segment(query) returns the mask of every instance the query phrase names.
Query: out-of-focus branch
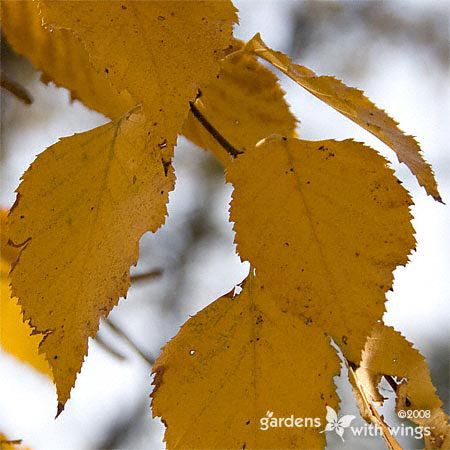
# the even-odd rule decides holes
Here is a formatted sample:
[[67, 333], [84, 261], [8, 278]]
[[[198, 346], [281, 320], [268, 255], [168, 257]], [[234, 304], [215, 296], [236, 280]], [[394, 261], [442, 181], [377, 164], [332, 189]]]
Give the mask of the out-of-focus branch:
[[131, 278], [131, 283], [133, 284], [137, 282], [152, 280], [159, 277], [163, 275], [163, 270], [159, 268], [158, 268], [151, 271], [142, 273], [140, 274], [132, 275]]
[[151, 366], [152, 366], [155, 360], [153, 356], [146, 353], [130, 338], [126, 332], [122, 330], [119, 326], [110, 319], [105, 317], [104, 321], [114, 333], [123, 339], [139, 356]]
[[33, 100], [29, 93], [28, 93], [26, 89], [16, 82], [12, 80], [2, 71], [1, 74], [1, 80], [0, 78], [1, 87], [8, 91], [17, 98], [26, 104], [32, 104]]
[[126, 359], [125, 355], [124, 355], [115, 349], [108, 343], [98, 334], [95, 338], [96, 343], [104, 350], [115, 358], [122, 361]]

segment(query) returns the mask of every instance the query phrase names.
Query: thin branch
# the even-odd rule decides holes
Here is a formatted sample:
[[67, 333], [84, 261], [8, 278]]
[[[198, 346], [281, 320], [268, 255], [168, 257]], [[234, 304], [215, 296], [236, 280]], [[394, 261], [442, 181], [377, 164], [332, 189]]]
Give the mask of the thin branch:
[[354, 386], [357, 388], [366, 409], [371, 415], [372, 419], [382, 430], [384, 439], [388, 448], [391, 450], [402, 450], [401, 447], [396, 440], [392, 435], [388, 426], [381, 415], [379, 414], [377, 410], [372, 404], [369, 399], [364, 387], [360, 382], [357, 375], [354, 369], [354, 364], [346, 360], [349, 373], [352, 378], [354, 382]]
[[131, 277], [131, 283], [134, 284], [134, 283], [153, 279], [159, 277], [163, 274], [163, 270], [159, 268], [151, 271], [133, 275]]
[[214, 139], [229, 153], [232, 158], [236, 158], [238, 155], [243, 153], [242, 151], [237, 149], [229, 143], [211, 123], [206, 119], [193, 102], [189, 102], [191, 111], [195, 117], [199, 122]]
[[1, 87], [7, 90], [17, 98], [25, 103], [29, 105], [33, 102], [32, 98], [25, 88], [16, 82], [12, 80], [3, 72], [1, 72]]
[[118, 325], [113, 322], [109, 318], [105, 318], [104, 321], [110, 328], [110, 329], [125, 341], [139, 356], [151, 366], [154, 364], [155, 360], [152, 356], [147, 354], [127, 335]]
[[395, 394], [396, 392], [397, 394], [398, 385], [396, 381], [390, 376], [388, 375], [384, 375], [385, 380], [386, 380], [393, 390]]
[[126, 358], [124, 355], [115, 349], [108, 343], [98, 334], [95, 338], [96, 343], [104, 350], [115, 358], [121, 361], [125, 360]]

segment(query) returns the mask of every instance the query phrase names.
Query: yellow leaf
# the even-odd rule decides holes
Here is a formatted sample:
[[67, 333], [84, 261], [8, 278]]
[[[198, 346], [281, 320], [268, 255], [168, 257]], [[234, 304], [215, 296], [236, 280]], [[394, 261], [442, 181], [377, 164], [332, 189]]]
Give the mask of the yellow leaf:
[[395, 266], [407, 263], [407, 255], [415, 246], [409, 206], [413, 203], [406, 190], [400, 185], [383, 158], [372, 149], [353, 141], [306, 141], [274, 137], [262, 142], [256, 150], [239, 156], [228, 168], [227, 179], [235, 186], [231, 208], [231, 219], [235, 224], [237, 250], [242, 259], [247, 260], [255, 267], [258, 278], [271, 292], [275, 292], [282, 309], [302, 317], [306, 324], [319, 327], [326, 331], [342, 349], [347, 358], [357, 363], [369, 331], [384, 313], [385, 293], [391, 288]]
[[441, 201], [436, 182], [431, 167], [424, 159], [417, 141], [411, 136], [406, 135], [398, 128], [398, 124], [382, 110], [376, 107], [360, 90], [346, 86], [343, 82], [335, 78], [327, 76], [318, 76], [308, 68], [297, 64], [293, 64], [289, 57], [280, 52], [270, 49], [262, 40], [258, 33], [247, 44], [247, 49], [269, 62], [311, 93], [377, 137], [396, 152], [399, 160], [407, 165], [419, 182], [434, 199]]
[[[152, 406], [154, 416], [161, 416], [166, 428], [165, 440], [169, 449], [223, 449], [262, 448], [266, 449], [295, 448], [300, 449], [323, 448], [326, 436], [321, 432], [325, 426], [325, 404], [337, 410], [338, 402], [333, 379], [340, 371], [339, 360], [327, 337], [319, 328], [305, 324], [300, 318], [280, 309], [277, 294], [273, 295], [257, 280], [250, 275], [240, 295], [234, 298], [230, 294], [222, 297], [188, 320], [175, 338], [166, 345], [154, 366], [155, 378]], [[272, 418], [288, 417], [321, 419], [305, 427], [285, 427], [261, 429], [272, 412]]]
[[1, 245], [0, 250], [0, 347], [22, 361], [29, 364], [39, 371], [47, 375], [51, 376], [51, 371], [43, 355], [38, 354], [38, 348], [43, 336], [41, 335], [31, 335], [32, 330], [28, 323], [24, 323], [20, 306], [17, 305], [17, 299], [11, 297], [9, 276], [10, 264], [14, 262], [19, 252], [20, 251], [12, 246], [8, 245], [8, 236], [6, 228], [7, 213], [7, 209], [0, 209], [0, 241]]
[[194, 99], [198, 91], [216, 75], [220, 68], [219, 63], [224, 51], [232, 43], [232, 27], [237, 18], [235, 9], [230, 1], [208, 2], [126, 1], [85, 2], [71, 1], [39, 1], [44, 23], [54, 28], [65, 28], [73, 31], [83, 42], [89, 54], [92, 65], [100, 73], [104, 73], [118, 91], [127, 90], [136, 102], [143, 104], [145, 115], [154, 126], [153, 133], [162, 145], [175, 145], [177, 135], [189, 111], [188, 101]]
[[[195, 102], [195, 106], [201, 113], [235, 149], [244, 152], [248, 149], [253, 149], [257, 142], [271, 133], [275, 133], [294, 138], [296, 124], [296, 120], [290, 111], [275, 75], [256, 60], [254, 56], [246, 52], [239, 51], [230, 55], [223, 61], [221, 71], [215, 80], [202, 90], [202, 96]], [[194, 116], [191, 112], [183, 128], [183, 134], [199, 146], [211, 150], [224, 166], [230, 163], [231, 157], [217, 141], [205, 129]]]
[[378, 391], [378, 384], [382, 376], [389, 376], [403, 379], [398, 386], [396, 392], [396, 413], [403, 412], [415, 423], [423, 427], [429, 427], [430, 436], [425, 436], [426, 448], [432, 449], [443, 448], [448, 448], [449, 438], [448, 417], [442, 409], [442, 402], [437, 395], [431, 379], [430, 373], [424, 358], [403, 336], [392, 328], [379, 323], [374, 328], [368, 339], [364, 350], [360, 368], [356, 372], [357, 376], [365, 385], [373, 401], [382, 403], [384, 399]]
[[48, 334], [40, 346], [53, 370], [61, 409], [67, 399], [88, 348], [88, 337], [95, 336], [100, 318], [106, 316], [121, 296], [125, 295], [129, 286], [129, 267], [137, 262], [139, 238], [147, 231], [156, 231], [164, 221], [169, 190], [173, 189], [174, 179], [171, 167], [163, 162], [161, 152], [157, 153], [143, 114], [136, 110], [118, 120], [90, 131], [64, 138], [41, 154], [24, 175], [18, 190], [18, 197], [9, 217], [9, 233], [14, 244], [24, 246], [11, 275], [13, 294], [18, 298], [24, 312], [24, 316], [39, 333]]
[[11, 298], [8, 278], [9, 264], [2, 258], [0, 261], [1, 268], [0, 279], [0, 347], [20, 360], [29, 364], [37, 370], [51, 377], [51, 371], [44, 356], [38, 353], [38, 348], [43, 336], [41, 335], [31, 335], [32, 329], [28, 324], [23, 322], [21, 309], [17, 303], [17, 299]]
[[81, 42], [70, 31], [56, 29], [50, 32], [42, 26], [42, 19], [39, 15], [37, 1], [27, 1], [5, 0], [1, 2], [2, 14], [2, 31], [9, 43], [16, 53], [26, 56], [38, 70], [44, 71], [43, 80], [54, 81], [57, 86], [64, 87], [70, 90], [72, 98], [81, 100], [85, 105], [100, 112], [108, 117], [117, 118], [133, 107], [135, 102], [126, 91], [119, 92], [112, 88], [104, 72], [97, 73], [89, 62], [89, 56]]

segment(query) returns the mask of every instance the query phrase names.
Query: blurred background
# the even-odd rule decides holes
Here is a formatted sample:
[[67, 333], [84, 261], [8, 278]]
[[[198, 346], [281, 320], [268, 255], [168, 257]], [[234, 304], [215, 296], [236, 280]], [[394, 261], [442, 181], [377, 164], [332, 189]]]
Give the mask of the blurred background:
[[[223, 170], [211, 155], [180, 138], [174, 161], [178, 183], [170, 198], [169, 217], [165, 226], [154, 235], [146, 234], [141, 242], [141, 259], [133, 274], [154, 274], [134, 283], [126, 300], [122, 300], [110, 315], [110, 321], [101, 325], [98, 339], [91, 341], [89, 354], [64, 412], [55, 422], [56, 399], [54, 387], [47, 378], [4, 352], [0, 352], [0, 429], [11, 439], [20, 438], [33, 449], [162, 449], [163, 424], [151, 418], [149, 395], [151, 391], [150, 361], [188, 318], [244, 279], [249, 267], [236, 254], [228, 211], [232, 188], [224, 182]], [[283, 51], [320, 74], [330, 74], [364, 90], [370, 99], [396, 119], [404, 131], [417, 137], [428, 161], [433, 165], [444, 202], [450, 203], [449, 100], [449, 32], [450, 4], [446, 1], [234, 1], [240, 12], [240, 25], [236, 27], [236, 36], [246, 40], [259, 31], [268, 45]], [[389, 292], [385, 322], [401, 331], [426, 357], [441, 398], [448, 404], [449, 368], [450, 234], [450, 209], [427, 196], [404, 165], [399, 165], [393, 152], [376, 139], [284, 77], [281, 82], [293, 111], [300, 119], [298, 132], [304, 139], [353, 138], [367, 143], [387, 157], [416, 202], [413, 211], [418, 246], [407, 267], [396, 270], [394, 292]], [[77, 101], [71, 103], [67, 90], [40, 83], [40, 76], [26, 60], [13, 54], [2, 39], [2, 69], [8, 77], [26, 88], [35, 101], [28, 106], [2, 89], [1, 102], [1, 206], [10, 208], [15, 198], [14, 191], [23, 172], [38, 154], [60, 137], [87, 130], [106, 122], [104, 117], [87, 109]], [[385, 448], [381, 438], [347, 438], [344, 443], [330, 435], [327, 448]], [[337, 382], [342, 400], [342, 414], [358, 414], [343, 370]], [[413, 439], [398, 438], [404, 448], [421, 448], [421, 442]], [[387, 421], [395, 426], [395, 417], [385, 412]], [[392, 400], [383, 411], [393, 408]], [[359, 416], [354, 424], [363, 424]]]

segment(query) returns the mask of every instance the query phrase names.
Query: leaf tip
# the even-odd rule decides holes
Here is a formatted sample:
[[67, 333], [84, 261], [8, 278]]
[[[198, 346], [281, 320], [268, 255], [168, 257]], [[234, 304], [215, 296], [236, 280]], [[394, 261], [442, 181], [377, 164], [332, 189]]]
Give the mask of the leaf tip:
[[56, 414], [55, 418], [56, 420], [59, 416], [64, 410], [65, 404], [60, 402], [58, 402], [57, 410], [57, 414]]

